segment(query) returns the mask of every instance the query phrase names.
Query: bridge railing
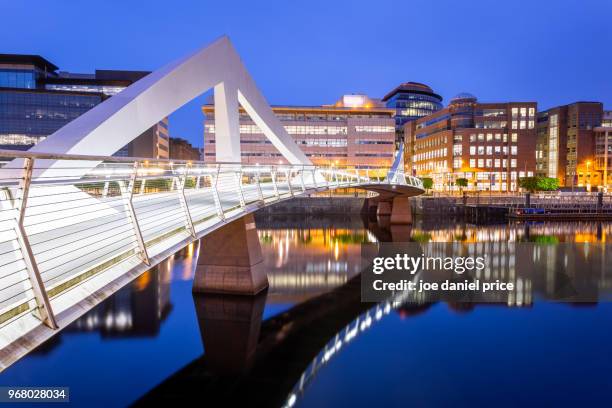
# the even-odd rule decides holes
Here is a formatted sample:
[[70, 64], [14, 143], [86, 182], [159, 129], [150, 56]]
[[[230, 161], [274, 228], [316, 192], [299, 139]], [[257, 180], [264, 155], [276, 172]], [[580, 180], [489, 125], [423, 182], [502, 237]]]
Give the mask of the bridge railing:
[[10, 325], [15, 335], [0, 336], [0, 349], [26, 327], [42, 322], [53, 329], [57, 324], [55, 316], [138, 265], [153, 265], [172, 248], [201, 237], [217, 224], [270, 203], [297, 195], [328, 189], [378, 184], [399, 184], [422, 188], [420, 180], [398, 172], [391, 180], [387, 168], [327, 167], [304, 165], [244, 165], [236, 163], [212, 163], [89, 156], [76, 156], [8, 151], [0, 151], [0, 157], [13, 159], [0, 167], [0, 333], [5, 334]]

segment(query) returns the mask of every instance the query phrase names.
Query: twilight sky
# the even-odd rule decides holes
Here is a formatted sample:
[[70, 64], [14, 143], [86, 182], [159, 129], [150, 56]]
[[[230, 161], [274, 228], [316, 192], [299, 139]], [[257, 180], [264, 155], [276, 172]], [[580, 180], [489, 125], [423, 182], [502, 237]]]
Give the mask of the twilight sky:
[[[0, 53], [40, 54], [66, 71], [91, 72], [96, 69], [153, 70], [199, 48], [223, 34], [229, 35], [256, 82], [271, 104], [316, 105], [333, 102], [345, 93], [365, 93], [374, 97], [381, 97], [399, 83], [407, 81], [425, 82], [444, 97], [445, 105], [454, 94], [465, 91], [475, 94], [481, 101], [536, 100], [542, 109], [579, 100], [602, 101], [607, 109], [612, 108], [612, 1], [606, 0], [465, 0], [379, 0], [375, 1], [201, 0], [115, 0], [93, 1], [65, 0], [0, 0], [2, 20], [0, 27]], [[170, 117], [171, 135], [186, 138], [196, 145], [202, 146], [202, 116], [199, 107], [203, 102], [202, 98], [188, 104]]]

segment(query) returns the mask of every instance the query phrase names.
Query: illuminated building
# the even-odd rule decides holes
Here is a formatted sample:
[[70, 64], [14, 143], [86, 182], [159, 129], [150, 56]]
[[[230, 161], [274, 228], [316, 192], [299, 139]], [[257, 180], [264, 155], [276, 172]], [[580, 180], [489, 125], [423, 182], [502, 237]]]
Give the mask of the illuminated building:
[[[0, 54], [0, 148], [12, 150], [26, 150], [100, 103], [116, 94], [149, 73], [138, 71], [96, 70], [94, 74], [81, 74], [58, 71], [58, 67], [41, 56], [34, 55]], [[125, 156], [155, 158], [168, 158], [168, 121], [166, 117], [116, 153], [117, 156]]]
[[[273, 110], [286, 129], [309, 159], [316, 165], [360, 166], [361, 168], [390, 166], [394, 157], [394, 141], [395, 137], [394, 118], [395, 111], [384, 107], [378, 100], [371, 99], [364, 95], [346, 95], [333, 105], [313, 106], [273, 106]], [[240, 107], [240, 136], [242, 163], [259, 164], [283, 164], [288, 163], [255, 124], [244, 110]], [[208, 104], [202, 107], [205, 118], [204, 131], [204, 162], [215, 162], [215, 128], [214, 105]]]
[[612, 121], [603, 121], [604, 116], [603, 105], [599, 102], [576, 102], [571, 104], [552, 108], [538, 114], [537, 168], [536, 173], [541, 176], [558, 178], [560, 185], [570, 188], [577, 187], [588, 189], [604, 185], [604, 177], [608, 171], [605, 165], [606, 153], [610, 148], [610, 130], [612, 130]]
[[480, 103], [473, 95], [462, 93], [453, 98], [447, 107], [425, 117], [404, 123], [405, 143], [405, 161], [406, 171], [416, 176], [433, 178], [435, 191], [457, 191], [461, 189], [457, 184], [457, 179], [463, 178], [468, 180], [468, 186], [464, 189], [475, 191], [518, 191], [518, 178], [533, 175], [535, 170], [536, 120], [537, 103], [530, 102]]
[[424, 84], [415, 82], [407, 82], [399, 85], [382, 98], [386, 106], [395, 110], [396, 141], [398, 144], [404, 141], [404, 127], [405, 123], [430, 115], [443, 108], [442, 97], [434, 92], [430, 87]]

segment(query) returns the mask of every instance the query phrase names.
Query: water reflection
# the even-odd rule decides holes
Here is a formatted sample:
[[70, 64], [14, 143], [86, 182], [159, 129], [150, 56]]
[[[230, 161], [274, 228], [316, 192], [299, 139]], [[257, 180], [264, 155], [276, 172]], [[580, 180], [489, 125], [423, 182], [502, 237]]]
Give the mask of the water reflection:
[[322, 293], [343, 284], [360, 273], [362, 268], [360, 258], [361, 244], [377, 242], [376, 237], [356, 218], [341, 219], [333, 225], [310, 226], [308, 220], [286, 217], [278, 218], [257, 218], [258, 232], [262, 248], [262, 254], [268, 271], [269, 291], [268, 302], [298, 302]]
[[[410, 298], [388, 299], [378, 305], [361, 302], [359, 282], [361, 244], [398, 240], [422, 243], [449, 242], [475, 243], [475, 250], [490, 253], [492, 267], [482, 279], [513, 278], [517, 288], [508, 298], [495, 300], [519, 310], [533, 310], [539, 300], [572, 297], [569, 288], [599, 300], [612, 286], [612, 279], [606, 258], [596, 254], [593, 245], [569, 255], [558, 245], [540, 246], [531, 254], [517, 254], [508, 243], [527, 242], [552, 244], [568, 242], [605, 243], [612, 230], [611, 223], [511, 223], [494, 226], [475, 226], [452, 220], [417, 220], [411, 228], [393, 228], [386, 223], [346, 216], [325, 218], [283, 217], [256, 219], [270, 286], [268, 292], [250, 300], [212, 297], [192, 297], [191, 286], [198, 246], [191, 245], [99, 305], [45, 345], [4, 372], [0, 377], [2, 384], [20, 385], [63, 383], [73, 387], [71, 398], [77, 405], [85, 405], [97, 392], [100, 381], [115, 392], [99, 398], [100, 405], [125, 405], [145, 394], [153, 384], [164, 382], [140, 402], [150, 401], [152, 397], [165, 399], [179, 388], [186, 398], [205, 398], [205, 402], [248, 401], [250, 406], [279, 406], [292, 402], [297, 405], [327, 365], [362, 340], [361, 334], [379, 330], [376, 323], [401, 318], [411, 321], [424, 315], [428, 320], [438, 304], [473, 315], [490, 299], [474, 299], [472, 304], [451, 299]], [[521, 272], [520, 261], [532, 257], [541, 273], [529, 276]], [[575, 264], [574, 273], [559, 274], [559, 269]], [[391, 347], [380, 339], [371, 349]], [[92, 344], [90, 334], [103, 341]], [[367, 365], [372, 363], [367, 355], [361, 355]], [[74, 350], [79, 350], [79, 359], [74, 359]], [[93, 373], [84, 379], [82, 372]], [[128, 385], [124, 378], [134, 379]]]

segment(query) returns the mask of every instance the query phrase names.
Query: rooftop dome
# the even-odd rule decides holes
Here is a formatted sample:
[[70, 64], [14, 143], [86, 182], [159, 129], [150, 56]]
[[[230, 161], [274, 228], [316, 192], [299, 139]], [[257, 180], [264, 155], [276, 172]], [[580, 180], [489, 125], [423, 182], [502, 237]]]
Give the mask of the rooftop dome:
[[400, 92], [413, 92], [419, 94], [431, 95], [441, 101], [442, 97], [436, 94], [429, 86], [422, 83], [414, 82], [403, 82], [382, 98], [382, 101], [386, 101], [392, 96]]
[[450, 101], [450, 103], [461, 101], [470, 100], [475, 102], [477, 100], [476, 96], [466, 92], [462, 92], [454, 96]]

